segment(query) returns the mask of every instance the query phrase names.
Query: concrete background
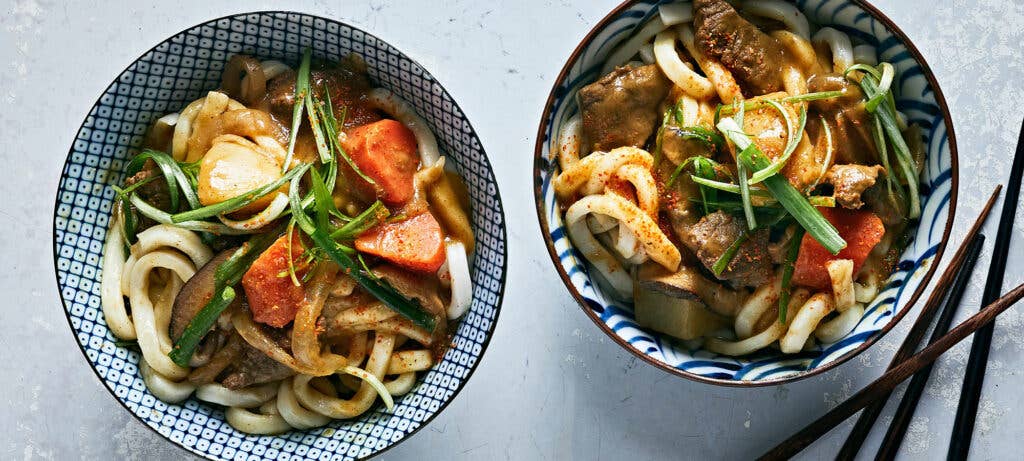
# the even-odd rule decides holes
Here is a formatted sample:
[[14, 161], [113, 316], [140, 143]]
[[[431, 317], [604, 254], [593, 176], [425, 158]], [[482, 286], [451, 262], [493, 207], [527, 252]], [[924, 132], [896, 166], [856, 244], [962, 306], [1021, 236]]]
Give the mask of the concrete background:
[[[561, 285], [544, 250], [535, 217], [531, 188], [533, 138], [544, 101], [557, 73], [576, 43], [618, 0], [595, 0], [579, 6], [559, 1], [501, 2], [453, 1], [434, 4], [376, 0], [355, 2], [221, 2], [186, 0], [148, 4], [126, 1], [64, 3], [42, 0], [19, 0], [0, 4], [0, 250], [3, 315], [0, 325], [0, 459], [179, 459], [186, 454], [136, 421], [103, 389], [76, 346], [61, 309], [52, 266], [52, 205], [64, 158], [79, 125], [97, 96], [123, 68], [151, 46], [187, 27], [225, 14], [264, 9], [293, 9], [338, 19], [375, 33], [426, 66], [453, 95], [477, 129], [495, 167], [508, 217], [509, 276], [502, 316], [485, 359], [461, 395], [431, 424], [387, 454], [386, 459], [579, 459], [752, 458], [879, 376], [914, 317], [913, 313], [883, 341], [835, 371], [791, 385], [749, 390], [720, 388], [679, 379], [639, 362], [604, 336], [577, 307]], [[953, 242], [957, 242], [994, 186], [1005, 181], [1021, 119], [1024, 3], [989, 0], [878, 0], [878, 6], [906, 31], [929, 61], [951, 105], [960, 152], [959, 204]], [[1019, 391], [1024, 315], [1018, 307], [999, 319], [972, 452], [974, 459], [1020, 459], [1024, 394]], [[962, 344], [941, 359], [901, 450], [904, 459], [944, 458], [969, 346]], [[852, 423], [848, 422], [803, 453], [808, 460], [833, 456]], [[958, 318], [976, 310], [991, 242]], [[1012, 245], [1007, 287], [1024, 280], [1024, 247]], [[871, 455], [881, 435], [876, 430], [863, 455]], [[1024, 234], [1024, 217], [1017, 216], [1016, 235]], [[880, 421], [891, 420], [892, 405]], [[994, 237], [995, 221], [985, 229]]]

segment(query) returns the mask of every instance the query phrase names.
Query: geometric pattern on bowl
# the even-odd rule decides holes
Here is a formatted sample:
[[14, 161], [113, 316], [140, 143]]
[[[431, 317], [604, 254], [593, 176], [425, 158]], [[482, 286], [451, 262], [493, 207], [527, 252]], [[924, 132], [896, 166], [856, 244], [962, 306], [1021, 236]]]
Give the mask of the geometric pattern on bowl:
[[[426, 424], [456, 396], [476, 367], [490, 339], [499, 314], [506, 273], [506, 242], [505, 221], [495, 178], [481, 143], [466, 117], [444, 88], [422, 66], [379, 38], [346, 24], [310, 15], [286, 12], [260, 12], [219, 18], [188, 29], [164, 41], [135, 61], [110, 84], [89, 112], [70, 149], [56, 196], [54, 223], [54, 253], [57, 281], [69, 324], [86, 358], [104, 385], [136, 417], [170, 441], [208, 459], [274, 459], [347, 460], [369, 457], [396, 444]], [[477, 244], [471, 267], [474, 288], [472, 307], [460, 322], [444, 359], [421, 376], [412, 391], [397, 399], [391, 413], [379, 402], [358, 419], [332, 421], [328, 426], [276, 436], [257, 436], [240, 433], [225, 423], [221, 408], [193, 399], [180, 405], [166, 404], [149, 393], [138, 371], [139, 353], [116, 345], [102, 314], [100, 296], [102, 253], [114, 195], [109, 185], [123, 182], [126, 163], [138, 150], [148, 126], [158, 117], [177, 110], [218, 86], [225, 62], [235, 53], [246, 53], [263, 59], [276, 58], [296, 67], [305, 48], [311, 46], [316, 57], [336, 60], [352, 52], [364, 57], [374, 85], [389, 88], [414, 105], [437, 137], [441, 151], [464, 178], [470, 194], [473, 226]]]
[[557, 165], [553, 159], [551, 146], [562, 123], [579, 112], [574, 96], [580, 88], [596, 80], [608, 54], [657, 12], [658, 1], [637, 1], [622, 5], [598, 24], [569, 59], [551, 93], [538, 136], [535, 164], [535, 192], [542, 229], [557, 270], [574, 296], [589, 316], [611, 337], [642, 359], [676, 374], [695, 380], [723, 385], [768, 385], [795, 380], [821, 372], [859, 353], [895, 325], [919, 296], [934, 270], [936, 256], [940, 257], [954, 216], [956, 181], [955, 145], [944, 100], [926, 64], [906, 38], [879, 12], [869, 5], [847, 0], [802, 0], [795, 3], [813, 25], [833, 27], [847, 33], [855, 43], [875, 46], [880, 60], [891, 62], [897, 69], [897, 78], [893, 85], [898, 109], [912, 122], [921, 125], [925, 138], [927, 162], [921, 179], [922, 217], [911, 231], [911, 241], [901, 256], [897, 269], [888, 279], [876, 299], [867, 305], [864, 317], [846, 337], [832, 344], [819, 345], [812, 349], [788, 356], [770, 348], [742, 358], [719, 355], [700, 348], [698, 342], [681, 341], [641, 327], [636, 323], [631, 306], [606, 296], [592, 281], [587, 266], [568, 238], [551, 184]]

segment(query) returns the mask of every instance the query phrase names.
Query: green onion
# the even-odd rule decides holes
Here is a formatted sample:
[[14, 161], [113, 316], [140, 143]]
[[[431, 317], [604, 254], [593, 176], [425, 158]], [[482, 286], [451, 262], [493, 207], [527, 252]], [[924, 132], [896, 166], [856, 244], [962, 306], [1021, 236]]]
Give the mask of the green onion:
[[287, 240], [286, 241], [288, 256], [288, 267], [287, 274], [290, 278], [294, 286], [301, 286], [296, 274], [292, 245], [294, 238], [293, 236], [295, 221], [293, 216], [289, 221], [285, 235]]
[[808, 200], [811, 205], [817, 207], [821, 207], [834, 208], [836, 204], [834, 197], [830, 196], [809, 196]]
[[838, 90], [834, 91], [827, 91], [808, 93], [786, 97], [781, 99], [781, 102], [786, 103], [805, 102], [819, 100], [836, 98], [844, 95], [845, 91]]
[[751, 177], [750, 184], [755, 184], [763, 181], [764, 179], [777, 173], [783, 168], [801, 141], [806, 124], [807, 113], [806, 108], [801, 107], [798, 124], [794, 133], [792, 121], [789, 115], [779, 103], [769, 100], [768, 103], [777, 110], [783, 117], [786, 123], [788, 135], [787, 144], [782, 155], [778, 158], [767, 168], [755, 172]]
[[319, 173], [316, 169], [311, 169], [310, 185], [314, 196], [314, 208], [317, 225], [322, 228], [327, 228], [331, 225], [329, 220], [330, 216], [340, 214], [335, 205], [332, 197]]
[[655, 165], [659, 164], [662, 158], [662, 150], [664, 131], [668, 125], [674, 112], [674, 107], [669, 107], [665, 112], [663, 116], [662, 122], [657, 131], [655, 139], [655, 144], [653, 156]]
[[724, 138], [716, 132], [700, 126], [692, 126], [690, 127], [670, 127], [675, 133], [675, 134], [683, 139], [692, 139], [700, 142], [708, 148], [714, 150], [724, 148]]
[[300, 177], [310, 167], [307, 163], [287, 172], [280, 178], [274, 181], [237, 196], [215, 204], [171, 215], [171, 219], [173, 223], [202, 219], [231, 212], [244, 207], [264, 196], [275, 191], [295, 177]]
[[739, 235], [737, 239], [728, 247], [712, 266], [712, 271], [715, 275], [720, 277], [723, 272], [727, 269], [728, 265], [735, 257], [740, 247], [749, 237], [754, 230], [754, 228], [750, 228]]
[[337, 239], [348, 240], [353, 239], [362, 233], [378, 224], [389, 216], [389, 212], [382, 202], [378, 200], [376, 202], [339, 229], [331, 233], [331, 237]]
[[[326, 104], [317, 107], [321, 112], [321, 117], [324, 121], [325, 133], [331, 140], [331, 146], [336, 156], [341, 157], [358, 176], [369, 184], [373, 186], [377, 185], [375, 180], [364, 173], [341, 146], [337, 140], [339, 123], [335, 118], [330, 101], [329, 93], [325, 88]], [[347, 110], [343, 114], [343, 119], [347, 114]]]
[[168, 191], [171, 204], [171, 211], [177, 211], [179, 203], [179, 186], [191, 208], [200, 207], [198, 197], [188, 178], [179, 165], [171, 156], [163, 152], [147, 149], [133, 158], [127, 168], [127, 173], [132, 176], [141, 170], [146, 160], [152, 160], [160, 169], [167, 183]]
[[128, 348], [139, 349], [138, 342], [137, 340], [118, 340], [113, 342], [116, 347], [123, 347]]
[[[168, 356], [179, 366], [187, 366], [196, 348], [209, 329], [224, 310], [234, 301], [236, 295], [233, 287], [224, 287], [192, 320]], [[208, 323], [207, 329], [200, 326]]]
[[306, 97], [310, 90], [309, 85], [311, 53], [311, 48], [306, 48], [303, 55], [297, 74], [294, 95], [294, 100], [292, 124], [289, 135], [289, 140], [286, 157], [282, 167], [282, 172], [288, 171], [293, 155], [296, 141], [302, 118], [302, 114]]
[[877, 92], [874, 96], [869, 99], [865, 105], [865, 109], [870, 113], [874, 113], [881, 102], [886, 100], [891, 94], [890, 88], [894, 77], [894, 68], [890, 63], [883, 62], [880, 66], [882, 70]]
[[[695, 183], [726, 192], [737, 194], [741, 193], [739, 185], [706, 179], [695, 175], [691, 175], [691, 178]], [[751, 196], [764, 197], [770, 197], [771, 195], [767, 191], [759, 189], [750, 189], [749, 192]]]
[[239, 235], [251, 233], [253, 231], [245, 230], [235, 229], [218, 222], [196, 221], [185, 221], [176, 223], [172, 221], [171, 215], [151, 205], [136, 194], [131, 195], [131, 204], [143, 215], [161, 224], [171, 224], [177, 227], [198, 232], [202, 232], [223, 235]]
[[819, 118], [824, 136], [826, 140], [826, 155], [821, 167], [820, 173], [813, 183], [809, 186], [805, 192], [808, 192], [813, 190], [827, 174], [828, 169], [831, 163], [834, 152], [833, 140], [830, 127], [823, 116], [819, 114]]
[[881, 71], [880, 73], [877, 68], [863, 63], [859, 63], [851, 66], [847, 68], [844, 72], [844, 77], [849, 77], [849, 74], [855, 71], [861, 71], [873, 76], [876, 80], [880, 80], [882, 77]]
[[[898, 164], [907, 184], [910, 201], [909, 218], [914, 219], [920, 217], [921, 207], [918, 186], [918, 178], [908, 146], [902, 136], [894, 103], [891, 98], [887, 98], [884, 104], [879, 104], [875, 112], [875, 117], [879, 118], [884, 132], [888, 135]], [[872, 98], [881, 93], [877, 82], [870, 72], [860, 80], [860, 85], [867, 97]]]
[[387, 306], [421, 327], [432, 332], [435, 326], [435, 320], [416, 300], [407, 298], [385, 282], [376, 280], [364, 272], [356, 261], [348, 253], [355, 253], [352, 249], [340, 244], [330, 237], [326, 229], [317, 227], [314, 223], [303, 211], [298, 189], [299, 177], [295, 177], [291, 184], [289, 194], [293, 215], [299, 228], [309, 235], [315, 244], [320, 248], [351, 277], [368, 292]]
[[781, 284], [782, 287], [779, 300], [779, 319], [781, 323], [786, 324], [787, 309], [791, 293], [791, 283], [799, 250], [804, 233], [803, 229], [798, 227], [793, 235], [785, 256]]
[[[737, 169], [738, 183], [744, 214], [746, 218], [748, 229], [753, 230], [757, 225], [750, 197], [750, 187], [747, 170], [749, 165], [743, 162], [737, 162]], [[749, 148], [757, 149], [755, 144], [752, 144], [739, 155], [743, 155]]]
[[[831, 254], [836, 254], [847, 245], [845, 241], [836, 230], [808, 200], [790, 184], [788, 180], [779, 175], [774, 175], [765, 179], [763, 183], [770, 192], [807, 232], [827, 249]], [[737, 164], [743, 163], [747, 168], [757, 170], [767, 168], [771, 163], [749, 138], [739, 130], [739, 127], [733, 119], [727, 118], [720, 121], [718, 127], [737, 147], [742, 149]]]
[[321, 103], [314, 98], [312, 91], [308, 91], [305, 95], [305, 100], [306, 110], [310, 123], [312, 133], [313, 133], [316, 146], [321, 162], [327, 165], [331, 160], [331, 154], [324, 136], [324, 132], [321, 126], [318, 114], [321, 109], [317, 106]]

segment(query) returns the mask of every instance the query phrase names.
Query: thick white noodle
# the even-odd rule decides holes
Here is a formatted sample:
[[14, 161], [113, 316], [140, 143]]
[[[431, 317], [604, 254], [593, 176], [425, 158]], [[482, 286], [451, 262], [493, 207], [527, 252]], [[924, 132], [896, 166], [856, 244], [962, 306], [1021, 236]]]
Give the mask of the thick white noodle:
[[170, 113], [165, 115], [158, 119], [156, 123], [161, 124], [168, 126], [175, 126], [177, 122], [179, 117], [179, 113]]
[[302, 406], [300, 402], [296, 399], [293, 388], [294, 384], [294, 377], [282, 380], [278, 388], [277, 401], [277, 408], [280, 414], [289, 425], [297, 429], [304, 430], [325, 425], [330, 422], [330, 418], [326, 416], [310, 410]]
[[661, 230], [657, 223], [634, 204], [626, 199], [614, 194], [608, 193], [601, 195], [591, 195], [584, 197], [571, 205], [565, 215], [566, 222], [570, 225], [570, 234], [574, 233], [574, 229], [580, 227], [589, 234], [584, 217], [590, 213], [599, 213], [609, 216], [618, 220], [620, 226], [627, 226], [637, 237], [643, 245], [650, 258], [670, 271], [677, 271], [681, 259], [681, 255], [678, 249]]
[[782, 352], [787, 354], [799, 352], [803, 349], [808, 339], [822, 319], [833, 310], [831, 295], [823, 293], [817, 293], [810, 298], [795, 314], [789, 323], [789, 327], [785, 334], [780, 340], [779, 345]]
[[288, 431], [293, 428], [280, 414], [264, 414], [256, 413], [244, 408], [238, 407], [229, 407], [225, 413], [225, 419], [232, 427], [247, 434], [267, 435], [283, 433]]
[[809, 38], [810, 27], [807, 19], [799, 9], [792, 4], [779, 0], [759, 0], [749, 1], [743, 2], [742, 10], [747, 13], [774, 20], [783, 23], [789, 31], [805, 39]]
[[392, 354], [388, 370], [386, 375], [395, 375], [426, 370], [433, 366], [433, 357], [429, 350], [421, 349], [423, 350], [411, 350], [396, 352]]
[[368, 99], [372, 104], [395, 118], [411, 130], [416, 137], [422, 164], [425, 168], [431, 166], [438, 161], [440, 155], [436, 139], [425, 120], [417, 114], [413, 106], [389, 90], [382, 88], [375, 88], [369, 92]]
[[835, 301], [835, 308], [840, 312], [844, 312], [856, 303], [853, 281], [853, 270], [854, 264], [852, 260], [848, 259], [826, 261], [826, 269], [831, 280], [832, 291]]
[[[363, 413], [370, 407], [378, 395], [377, 391], [366, 379], [361, 383], [358, 391], [349, 399], [342, 399], [324, 394], [310, 385], [311, 376], [299, 375], [295, 378], [295, 385], [293, 389], [298, 400], [304, 407], [335, 419], [348, 419]], [[365, 370], [371, 375], [379, 379], [383, 378], [389, 366], [390, 358], [394, 348], [395, 336], [387, 334], [382, 334], [378, 331], [370, 356], [366, 364]]]
[[665, 30], [658, 33], [654, 42], [654, 52], [657, 64], [664, 74], [687, 94], [699, 100], [711, 99], [717, 94], [714, 85], [706, 78], [698, 74], [682, 62], [675, 46], [677, 35], [674, 30]]
[[[129, 298], [132, 308], [132, 314], [136, 329], [138, 343], [144, 358], [155, 371], [172, 380], [180, 380], [188, 374], [188, 369], [177, 365], [167, 355], [174, 345], [168, 335], [169, 321], [174, 299], [183, 281], [192, 277], [196, 269], [193, 263], [179, 253], [167, 250], [158, 250], [141, 256], [134, 265], [131, 273]], [[151, 276], [155, 269], [168, 269], [173, 272], [168, 283], [171, 292], [161, 295], [153, 296], [150, 289]]]
[[285, 193], [278, 192], [275, 197], [268, 206], [259, 212], [244, 220], [234, 220], [223, 214], [217, 216], [220, 221], [225, 225], [233, 229], [240, 230], [250, 231], [259, 229], [271, 223], [279, 217], [287, 209], [289, 202], [288, 197]]
[[560, 128], [558, 139], [558, 158], [560, 167], [563, 171], [573, 164], [580, 160], [581, 153], [581, 117], [578, 113], [564, 122]]
[[187, 399], [195, 390], [196, 386], [187, 381], [175, 382], [158, 373], [149, 366], [145, 359], [139, 361], [139, 369], [148, 390], [155, 396], [162, 401], [168, 403], [179, 403]]
[[722, 102], [730, 103], [737, 97], [743, 97], [738, 84], [730, 71], [719, 62], [704, 55], [702, 51], [695, 45], [695, 39], [693, 28], [687, 23], [676, 28], [680, 41], [688, 53], [692, 56], [713, 86]]
[[659, 204], [659, 193], [657, 185], [649, 168], [640, 165], [632, 164], [627, 164], [619, 167], [615, 172], [615, 176], [619, 179], [633, 185], [635, 189], [639, 207], [653, 219], [657, 220]]
[[757, 288], [743, 303], [734, 320], [734, 329], [737, 336], [741, 339], [749, 337], [754, 333], [753, 330], [757, 322], [765, 312], [778, 302], [781, 285], [781, 277], [775, 277], [770, 283], [766, 283]]
[[822, 343], [834, 343], [842, 339], [853, 330], [863, 317], [864, 312], [864, 308], [862, 304], [856, 304], [827, 322], [819, 324], [815, 330], [814, 334]]
[[125, 305], [122, 289], [122, 277], [126, 261], [123, 236], [121, 232], [119, 214], [110, 223], [104, 248], [101, 278], [101, 297], [103, 313], [108, 327], [112, 334], [119, 339], [128, 340], [136, 338], [135, 327]]
[[201, 400], [222, 405], [228, 407], [254, 408], [268, 401], [276, 396], [278, 385], [277, 381], [256, 386], [235, 390], [229, 389], [218, 383], [209, 383], [198, 386], [196, 393], [196, 397]]
[[604, 192], [609, 180], [624, 165], [637, 165], [647, 170], [653, 166], [653, 156], [642, 149], [631, 147], [619, 147], [599, 157], [594, 158], [595, 164], [588, 176], [582, 190], [584, 195], [597, 194]]
[[404, 395], [411, 391], [416, 381], [416, 375], [413, 371], [399, 375], [391, 380], [385, 380], [383, 383], [389, 394], [396, 397]]
[[622, 43], [607, 57], [604, 65], [600, 72], [601, 76], [607, 75], [617, 66], [621, 66], [638, 53], [640, 48], [649, 42], [651, 38], [667, 28], [659, 16], [655, 16], [634, 34]]
[[828, 45], [832, 53], [833, 68], [833, 72], [842, 73], [854, 63], [853, 47], [847, 34], [830, 27], [824, 27], [816, 32], [812, 38], [812, 43], [824, 43]]
[[854, 283], [855, 298], [857, 302], [865, 304], [870, 303], [878, 295], [880, 281], [877, 273], [873, 271], [869, 271], [861, 277], [860, 281]]
[[872, 45], [858, 45], [853, 47], [853, 58], [854, 62], [874, 66], [878, 64], [877, 54], [875, 49]]
[[705, 342], [704, 347], [708, 350], [720, 354], [731, 356], [739, 356], [746, 355], [769, 346], [780, 337], [781, 337], [787, 328], [780, 322], [776, 321], [768, 328], [754, 336], [738, 341], [730, 341], [717, 338], [710, 338]]
[[381, 322], [393, 318], [398, 314], [393, 310], [378, 302], [376, 302], [357, 308], [347, 309], [339, 313], [334, 319], [334, 325], [338, 328], [348, 328], [356, 326]]
[[131, 248], [133, 254], [142, 255], [166, 247], [180, 251], [189, 257], [197, 268], [206, 264], [213, 256], [212, 252], [201, 240], [196, 233], [167, 224], [159, 224], [145, 230], [137, 235], [137, 241]]
[[663, 4], [658, 7], [658, 12], [663, 24], [668, 27], [674, 26], [680, 24], [692, 22], [694, 20], [692, 2], [676, 2], [678, 3]]
[[451, 240], [446, 242], [446, 267], [451, 284], [451, 300], [447, 308], [447, 315], [449, 319], [456, 319], [464, 315], [472, 305], [473, 291], [472, 280], [470, 274], [468, 261], [464, 245], [460, 241]]

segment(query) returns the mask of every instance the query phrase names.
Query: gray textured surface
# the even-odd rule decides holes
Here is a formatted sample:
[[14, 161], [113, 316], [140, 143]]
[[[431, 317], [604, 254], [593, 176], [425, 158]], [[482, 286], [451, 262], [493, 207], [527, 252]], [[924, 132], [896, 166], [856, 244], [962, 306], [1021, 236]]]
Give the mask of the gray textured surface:
[[[53, 197], [66, 152], [88, 108], [116, 74], [148, 48], [180, 30], [213, 17], [257, 9], [294, 9], [332, 17], [372, 31], [426, 66], [455, 97], [477, 129], [495, 167], [508, 215], [510, 270], [503, 312], [487, 354], [467, 387], [441, 416], [384, 458], [497, 459], [750, 458], [853, 393], [880, 374], [911, 322], [906, 321], [870, 350], [831, 373], [790, 385], [754, 390], [717, 388], [676, 378], [641, 363], [610, 341], [588, 320], [562, 288], [543, 249], [533, 206], [530, 174], [533, 139], [544, 100], [561, 65], [587, 30], [618, 2], [605, 0], [574, 6], [563, 2], [495, 3], [464, 1], [415, 6], [400, 1], [338, 2], [254, 2], [245, 7], [193, 0], [147, 5], [126, 1], [65, 4], [49, 1], [25, 0], [0, 4], [0, 216], [0, 288], [5, 306], [0, 331], [0, 400], [0, 459], [175, 459], [185, 454], [136, 421], [103, 389], [79, 351], [65, 321], [54, 282], [51, 237]], [[1024, 26], [1024, 3], [992, 0], [880, 1], [878, 6], [903, 28], [929, 61], [951, 105], [960, 152], [961, 177], [955, 243], [995, 185], [1005, 181], [1021, 116]], [[1024, 393], [1019, 392], [1024, 316], [1019, 307], [999, 319], [972, 454], [975, 459], [1020, 459]], [[969, 347], [963, 343], [940, 360], [901, 452], [905, 459], [943, 458]], [[808, 459], [831, 456], [845, 437], [849, 422], [804, 453]], [[1012, 245], [1006, 286], [1022, 282], [1024, 247]], [[976, 309], [985, 276], [977, 274], [958, 318]], [[1024, 234], [1024, 216], [1018, 213], [1016, 236]], [[866, 446], [873, 448], [881, 435], [877, 430]], [[880, 421], [891, 420], [892, 405]]]

